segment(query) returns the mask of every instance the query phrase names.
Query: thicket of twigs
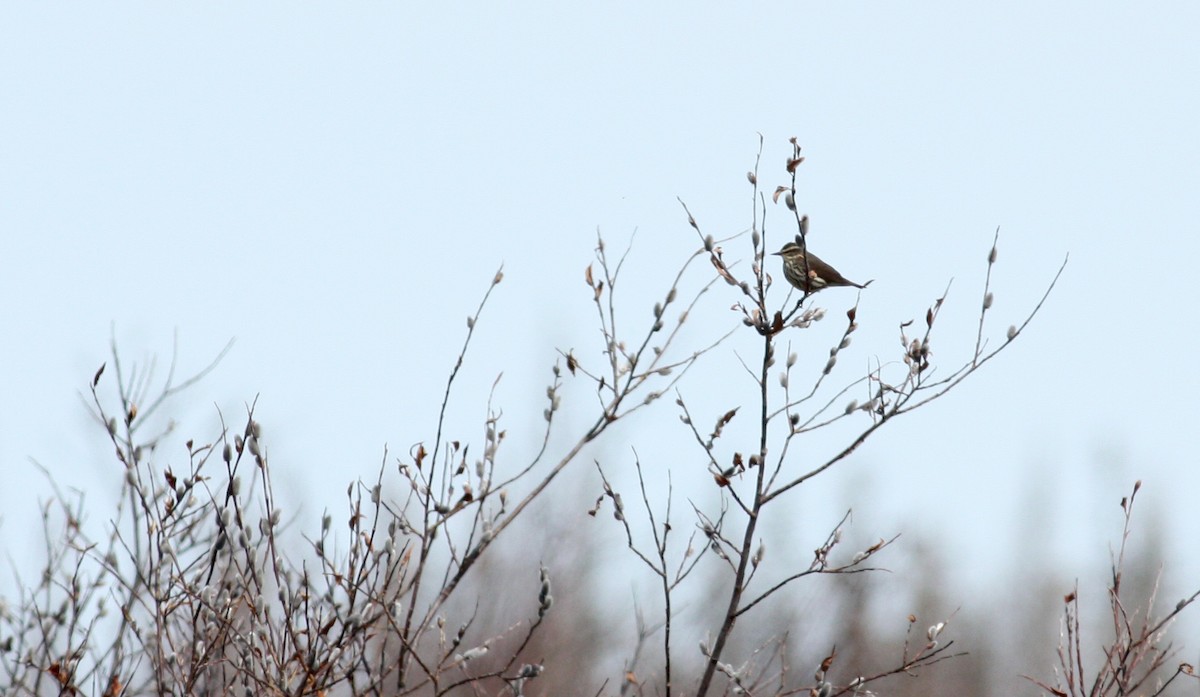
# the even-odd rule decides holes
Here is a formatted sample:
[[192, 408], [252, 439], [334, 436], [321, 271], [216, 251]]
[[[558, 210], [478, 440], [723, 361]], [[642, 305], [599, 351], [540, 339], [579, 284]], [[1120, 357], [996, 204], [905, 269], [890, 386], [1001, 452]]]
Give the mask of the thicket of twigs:
[[[848, 549], [843, 519], [798, 547], [816, 551], [795, 567], [766, 543], [768, 521], [787, 515], [783, 503], [798, 487], [820, 486], [819, 477], [893, 420], [944, 396], [1014, 343], [1041, 306], [988, 342], [995, 241], [988, 253], [975, 349], [947, 369], [930, 362], [944, 294], [899, 328], [900, 349], [861, 374], [837, 365], [857, 328], [857, 306], [830, 316], [765, 268], [771, 250], [809, 233], [796, 203], [796, 171], [803, 158], [794, 142], [783, 185], [761, 191], [758, 168], [751, 172], [753, 222], [749, 233], [718, 241], [684, 208], [695, 241], [646, 317], [622, 316], [622, 264], [600, 240], [585, 277], [603, 341], [600, 352], [561, 351], [547, 388], [541, 448], [524, 459], [504, 449], [507, 427], [490, 396], [481, 439], [460, 436], [479, 426], [446, 423], [454, 388], [499, 272], [472, 317], [446, 386], [436, 430], [408, 453], [388, 457], [375, 480], [350, 483], [344, 503], [330, 501], [321, 520], [285, 520], [272, 488], [272, 469], [254, 406], [209, 438], [186, 440], [187, 460], [168, 457], [160, 444], [175, 434], [147, 427], [191, 381], [152, 387], [145, 368], [124, 366], [116, 349], [90, 382], [91, 405], [100, 432], [125, 471], [121, 504], [102, 533], [83, 523], [82, 499], [58, 490], [43, 511], [47, 559], [36, 573], [18, 564], [21, 594], [0, 604], [0, 687], [5, 695], [263, 695], [538, 694], [751, 695], [908, 693], [939, 694], [937, 670], [923, 670], [971, 649], [950, 637], [948, 617], [901, 617], [899, 639], [867, 628], [857, 575], [872, 571], [882, 554], [902, 555], [891, 538]], [[556, 566], [526, 551], [531, 542], [513, 533], [541, 510], [556, 479], [569, 469], [593, 471], [600, 489], [583, 507], [616, 521], [571, 535], [618, 534], [628, 548], [627, 572], [651, 578], [657, 594], [636, 606], [636, 636], [618, 642], [583, 591], [586, 564]], [[1030, 678], [1052, 695], [1153, 694], [1156, 679], [1166, 688], [1191, 669], [1173, 664], [1161, 631], [1196, 595], [1158, 620], [1121, 602], [1122, 547], [1109, 595], [1117, 633], [1101, 664], [1088, 668], [1076, 597], [1068, 597], [1059, 676]], [[715, 505], [678, 500], [668, 479], [647, 477], [635, 456], [636, 480], [620, 479], [585, 455], [618, 421], [678, 418], [708, 470]], [[712, 414], [682, 397], [689, 369], [738, 331], [757, 349], [728, 369], [745, 388]], [[814, 576], [834, 580], [821, 588], [843, 632], [813, 631], [827, 616], [797, 617], [779, 608]], [[780, 347], [810, 340], [810, 327], [833, 321], [841, 327], [820, 364], [806, 365]], [[697, 345], [682, 345], [682, 327], [698, 314], [717, 327], [732, 302], [740, 324]], [[836, 424], [851, 436], [820, 459], [804, 450], [805, 438]], [[560, 412], [567, 383], [583, 384], [591, 399], [571, 402], [577, 432], [562, 433]], [[722, 437], [735, 419], [754, 423], [754, 448], [740, 451]], [[959, 673], [947, 692], [982, 691]], [[681, 599], [706, 598], [706, 613], [681, 610]], [[767, 210], [785, 211], [784, 222], [767, 224]]]

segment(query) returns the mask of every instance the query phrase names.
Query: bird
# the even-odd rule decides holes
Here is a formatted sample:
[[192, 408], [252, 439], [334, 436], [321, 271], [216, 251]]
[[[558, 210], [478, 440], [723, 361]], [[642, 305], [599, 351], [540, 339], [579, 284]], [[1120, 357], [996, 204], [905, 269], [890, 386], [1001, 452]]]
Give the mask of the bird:
[[782, 256], [784, 276], [791, 285], [808, 295], [828, 287], [839, 286], [849, 286], [861, 289], [872, 283], [859, 284], [847, 279], [831, 266], [812, 253], [806, 253], [806, 249], [798, 235], [796, 242], [788, 242], [780, 250], [772, 255]]

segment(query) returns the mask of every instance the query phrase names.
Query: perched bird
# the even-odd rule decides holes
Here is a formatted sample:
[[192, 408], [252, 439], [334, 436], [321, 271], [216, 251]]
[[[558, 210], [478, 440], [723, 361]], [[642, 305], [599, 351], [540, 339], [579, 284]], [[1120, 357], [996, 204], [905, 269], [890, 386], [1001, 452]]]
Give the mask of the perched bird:
[[782, 257], [784, 276], [791, 285], [808, 295], [832, 286], [850, 286], [858, 288], [864, 288], [871, 283], [859, 284], [846, 279], [839, 272], [812, 253], [806, 253], [805, 247], [797, 242], [787, 242], [780, 251], [773, 254]]

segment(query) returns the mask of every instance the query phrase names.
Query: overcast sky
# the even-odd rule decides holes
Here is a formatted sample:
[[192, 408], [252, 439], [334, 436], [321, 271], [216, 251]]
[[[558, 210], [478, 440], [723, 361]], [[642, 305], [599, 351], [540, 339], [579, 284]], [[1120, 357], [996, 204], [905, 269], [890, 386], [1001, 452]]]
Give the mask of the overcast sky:
[[[751, 226], [750, 170], [764, 136], [762, 183], [780, 185], [792, 135], [804, 146], [800, 207], [813, 218], [811, 247], [853, 280], [876, 279], [862, 297], [859, 332], [838, 366], [843, 383], [897, 352], [897, 325], [918, 317], [954, 278], [934, 356], [947, 369], [969, 355], [992, 234], [1001, 229], [991, 341], [1031, 310], [1067, 253], [1071, 262], [1041, 314], [1011, 350], [942, 401], [887, 428], [851, 459], [791, 499], [799, 511], [856, 510], [855, 529], [868, 539], [901, 531], [930, 536], [953, 563], [964, 596], [1005, 577], [1029, 536], [1071, 579], [1078, 550], [1102, 556], [1119, 531], [1118, 500], [1141, 478], [1148, 526], [1152, 509], [1175, 541], [1167, 572], [1195, 587], [1200, 478], [1195, 445], [1198, 216], [1200, 205], [1200, 5], [1114, 2], [909, 3], [169, 3], [90, 4], [6, 3], [0, 13], [0, 546], [21, 555], [47, 485], [32, 459], [101, 506], [117, 492], [120, 468], [78, 399], [114, 337], [130, 365], [158, 355], [163, 378], [177, 331], [181, 374], [200, 369], [233, 337], [236, 345], [212, 375], [170, 407], [182, 427], [158, 463], [184, 465], [183, 440], [215, 438], [218, 409], [238, 423], [255, 397], [281, 495], [312, 517], [340, 505], [348, 481], [375, 476], [386, 444], [396, 455], [433, 436], [437, 405], [471, 313], [500, 265], [506, 274], [483, 317], [450, 417], [458, 437], [479, 438], [487, 389], [502, 371], [496, 398], [514, 435], [514, 460], [534, 442], [556, 347], [599, 358], [595, 313], [583, 280], [599, 229], [616, 249], [635, 236], [624, 289], [630, 327], [644, 321], [696, 240], [675, 197], [685, 201], [705, 231], [722, 238]], [[754, 341], [740, 333], [680, 384], [683, 395], [709, 415], [755, 399], [738, 359]], [[597, 454], [618, 469], [680, 425], [666, 399]], [[791, 341], [817, 372], [856, 294], [833, 289], [818, 298], [831, 318]], [[692, 319], [696, 344], [737, 324], [733, 296], [720, 286]], [[654, 465], [702, 488], [703, 454], [685, 449]], [[785, 212], [769, 205], [767, 224], [777, 247], [788, 236]], [[592, 404], [582, 389], [563, 408], [585, 422]], [[745, 238], [728, 244], [727, 257], [749, 258]]]

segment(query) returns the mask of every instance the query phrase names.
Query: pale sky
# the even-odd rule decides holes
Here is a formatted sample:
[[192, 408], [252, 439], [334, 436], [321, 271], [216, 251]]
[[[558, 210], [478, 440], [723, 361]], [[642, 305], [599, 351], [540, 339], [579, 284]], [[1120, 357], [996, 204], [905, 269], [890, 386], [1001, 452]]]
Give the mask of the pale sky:
[[[1174, 542], [1166, 574], [1195, 587], [1200, 472], [1195, 451], [1198, 221], [1200, 217], [1200, 4], [1107, 2], [931, 3], [708, 3], [296, 3], [90, 4], [51, 2], [3, 5], [0, 17], [0, 547], [19, 557], [35, 548], [28, 533], [49, 487], [30, 459], [40, 461], [60, 483], [86, 489], [98, 524], [121, 482], [118, 466], [77, 396], [107, 355], [112, 331], [129, 362], [159, 356], [162, 376], [178, 331], [182, 373], [201, 368], [232, 337], [237, 344], [215, 373], [173, 405], [182, 429], [159, 463], [185, 462], [184, 440], [216, 437], [216, 408], [239, 423], [254, 397], [281, 496], [312, 518], [342, 506], [347, 482], [376, 475], [385, 445], [396, 455], [433, 436], [437, 405], [471, 313], [501, 263], [506, 276], [481, 320], [450, 417], [460, 436], [479, 438], [488, 386], [503, 372], [497, 393], [512, 432], [514, 460], [533, 447], [556, 347], [598, 358], [595, 312], [582, 279], [599, 231], [618, 249], [637, 231], [627, 277], [628, 325], [643, 322], [696, 240], [675, 197], [686, 202], [704, 230], [720, 238], [749, 227], [751, 192], [745, 177], [764, 135], [762, 183], [780, 185], [792, 135], [804, 145], [800, 207], [813, 218], [811, 248], [854, 280], [876, 279], [862, 297], [859, 333], [839, 364], [841, 383], [897, 353], [897, 324], [923, 312], [954, 278], [934, 359], [950, 369], [972, 348], [988, 247], [1001, 228], [990, 330], [993, 342], [1031, 309], [1067, 253], [1071, 262], [1041, 314], [1008, 352], [937, 405], [898, 421], [793, 500], [803, 529], [823, 528], [845, 505], [855, 507], [855, 531], [867, 538], [913, 532], [934, 540], [950, 560], [963, 597], [1005, 584], [1021, 536], [1035, 529], [1038, 546], [1069, 579], [1093, 568], [1071, 566], [1081, 551], [1102, 556], [1120, 531], [1117, 502], [1140, 477], [1147, 526], [1153, 509]], [[677, 430], [682, 446], [655, 464], [704, 491], [703, 454], [689, 449], [672, 403], [664, 400], [595, 453], [616, 469], [629, 464], [629, 444], [653, 459], [656, 439]], [[737, 357], [752, 341], [742, 332], [679, 385], [686, 398], [711, 415], [755, 399]], [[696, 343], [738, 322], [721, 286], [693, 319]], [[792, 339], [817, 372], [842, 326], [833, 318]], [[840, 319], [855, 293], [830, 290], [817, 302]], [[769, 208], [776, 246], [787, 238], [785, 210]], [[591, 419], [586, 389], [563, 407]], [[726, 253], [746, 260], [744, 240]]]

